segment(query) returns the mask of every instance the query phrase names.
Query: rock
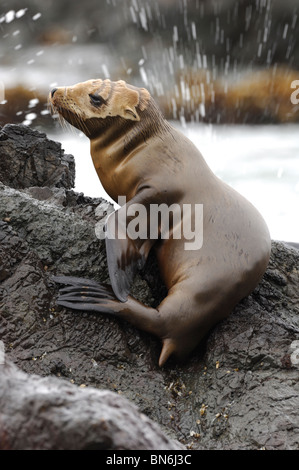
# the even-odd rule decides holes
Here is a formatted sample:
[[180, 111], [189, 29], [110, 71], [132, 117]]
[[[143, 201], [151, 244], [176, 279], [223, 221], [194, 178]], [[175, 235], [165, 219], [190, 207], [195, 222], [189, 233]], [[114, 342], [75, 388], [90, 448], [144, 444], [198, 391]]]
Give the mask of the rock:
[[15, 367], [11, 362], [0, 365], [0, 450], [142, 450], [171, 450], [184, 449], [179, 443], [171, 440], [160, 430], [159, 426], [137, 410], [128, 400], [113, 392], [77, 387], [64, 380], [51, 377], [44, 378], [34, 375], [29, 376]]
[[[217, 325], [187, 361], [181, 365], [171, 359], [162, 369], [157, 366], [161, 346], [159, 340], [122, 321], [109, 316], [67, 310], [56, 305], [57, 287], [52, 280], [52, 274], [78, 275], [102, 282], [109, 282], [104, 243], [94, 234], [104, 208], [107, 214], [112, 208], [100, 199], [87, 198], [68, 189], [53, 187], [38, 188], [34, 181], [34, 187], [20, 190], [0, 184], [0, 338], [4, 343], [6, 360], [11, 361], [24, 373], [48, 378], [50, 384], [55, 376], [55, 388], [61, 381], [61, 392], [52, 395], [66, 404], [66, 382], [120, 393], [136, 405], [141, 412], [157, 423], [168, 437], [194, 449], [297, 449], [299, 444], [298, 429], [299, 394], [298, 390], [299, 290], [299, 250], [280, 242], [273, 241], [269, 266], [262, 280], [253, 293], [239, 304], [229, 318]], [[165, 288], [159, 276], [155, 259], [151, 255], [144, 270], [137, 276], [132, 294], [147, 305], [156, 305], [165, 296]], [[19, 448], [34, 445], [28, 434], [17, 440]], [[0, 415], [5, 412], [5, 406], [0, 404]], [[28, 378], [20, 373], [21, 381], [27, 382]], [[3, 420], [0, 419], [0, 436], [3, 431]]]
[[5, 184], [12, 187], [21, 189], [36, 186], [62, 187], [68, 189], [74, 187], [75, 173], [75, 166], [73, 156], [64, 154], [64, 152], [61, 148], [61, 144], [47, 139], [46, 135], [30, 128], [26, 126], [20, 125], [7, 124], [0, 130], [0, 181]]

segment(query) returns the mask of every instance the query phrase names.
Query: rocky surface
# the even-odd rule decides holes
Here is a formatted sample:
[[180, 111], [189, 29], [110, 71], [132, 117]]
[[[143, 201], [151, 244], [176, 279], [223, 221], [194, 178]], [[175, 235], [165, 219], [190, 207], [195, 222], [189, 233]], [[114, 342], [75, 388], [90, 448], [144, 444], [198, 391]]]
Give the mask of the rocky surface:
[[34, 186], [43, 187], [62, 187], [68, 189], [74, 187], [75, 175], [75, 168], [74, 157], [70, 155], [65, 155], [61, 148], [61, 144], [47, 139], [46, 135], [25, 126], [6, 125], [0, 132], [0, 181], [4, 182], [10, 187], [22, 189]]
[[175, 450], [184, 448], [178, 442], [174, 442], [161, 432], [160, 427], [138, 411], [136, 407], [123, 397], [109, 391], [101, 391], [94, 388], [83, 389], [75, 386], [66, 381], [52, 377], [43, 378], [36, 375], [28, 375], [17, 369], [15, 365], [8, 362], [4, 365], [0, 365], [0, 385], [1, 389], [0, 400], [0, 449], [29, 450], [167, 450]]
[[[138, 410], [159, 425], [165, 435], [192, 449], [297, 449], [299, 444], [299, 342], [299, 251], [280, 242], [273, 241], [270, 263], [262, 281], [252, 294], [238, 305], [230, 317], [217, 326], [184, 365], [171, 360], [162, 369], [157, 366], [160, 349], [159, 340], [134, 328], [126, 323], [108, 316], [69, 311], [56, 306], [57, 288], [51, 278], [53, 274], [77, 275], [104, 282], [108, 281], [104, 243], [95, 236], [95, 225], [100, 221], [99, 214], [111, 211], [111, 206], [100, 199], [89, 199], [62, 186], [58, 178], [55, 186], [37, 187], [32, 173], [34, 187], [16, 189], [5, 175], [10, 175], [9, 166], [16, 162], [6, 157], [7, 170], [1, 170], [0, 202], [0, 338], [5, 347], [8, 370], [15, 370], [10, 361], [21, 370], [10, 381], [8, 372], [0, 381], [0, 396], [16, 383], [23, 383], [33, 400], [27, 402], [26, 409], [35, 410], [35, 383], [57, 390], [51, 396], [52, 403], [59, 399], [68, 408], [67, 393], [71, 394], [70, 401], [79, 392], [87, 404], [91, 396], [110, 396], [93, 388], [114, 392], [116, 401], [122, 395], [138, 406]], [[149, 305], [156, 305], [166, 293], [157, 273], [156, 261], [151, 257], [144, 271], [137, 277], [132, 294]], [[23, 127], [18, 131], [33, 142], [41, 137]], [[30, 442], [27, 429], [25, 440], [16, 440], [18, 447], [35, 446]], [[0, 397], [0, 422], [7, 411]], [[64, 158], [57, 146], [57, 156], [65, 167]], [[15, 405], [16, 412], [25, 402], [21, 401]], [[32, 373], [49, 379], [31, 378]], [[17, 394], [11, 394], [11, 403], [17, 400]], [[1, 135], [13, 129], [2, 128]], [[55, 421], [61, 419], [49, 411]], [[85, 390], [77, 391], [80, 385], [86, 386]], [[17, 432], [13, 421], [11, 433]], [[14, 136], [20, 135], [14, 127]], [[73, 444], [64, 440], [66, 446]], [[45, 157], [42, 164], [48, 165]]]

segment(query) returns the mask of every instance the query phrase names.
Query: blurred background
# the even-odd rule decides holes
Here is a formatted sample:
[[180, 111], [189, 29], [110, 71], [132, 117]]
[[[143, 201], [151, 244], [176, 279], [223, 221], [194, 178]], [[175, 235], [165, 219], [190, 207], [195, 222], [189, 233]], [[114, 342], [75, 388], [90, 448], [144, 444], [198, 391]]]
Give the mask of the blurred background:
[[86, 0], [79, 2], [68, 0], [0, 0], [0, 125], [7, 123], [22, 123], [47, 133], [49, 137], [62, 142], [65, 151], [75, 156], [77, 169], [76, 190], [90, 196], [101, 196], [109, 200], [97, 178], [91, 162], [88, 139], [79, 132], [62, 127], [50, 114], [47, 107], [47, 95], [54, 86], [69, 85], [92, 78], [123, 79], [134, 85], [146, 87], [154, 96], [166, 118], [183, 131], [197, 146], [215, 173], [249, 199], [261, 211], [269, 226], [272, 238], [299, 242], [299, 224], [297, 220], [299, 201], [299, 90], [299, 32], [299, 0]]

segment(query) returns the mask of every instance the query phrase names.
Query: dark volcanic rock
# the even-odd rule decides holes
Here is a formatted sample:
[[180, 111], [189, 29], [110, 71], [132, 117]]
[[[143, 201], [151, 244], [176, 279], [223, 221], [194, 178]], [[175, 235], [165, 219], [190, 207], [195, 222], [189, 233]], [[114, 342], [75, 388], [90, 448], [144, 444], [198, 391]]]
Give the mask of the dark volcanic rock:
[[7, 124], [0, 130], [0, 181], [8, 186], [21, 189], [36, 186], [62, 187], [68, 189], [74, 187], [75, 173], [74, 157], [70, 155], [65, 155], [61, 148], [61, 144], [47, 139], [46, 135], [22, 125]]
[[[299, 365], [299, 250], [273, 240], [271, 260], [263, 279], [252, 294], [238, 305], [230, 317], [214, 328], [185, 364], [178, 364], [171, 359], [163, 369], [157, 366], [161, 346], [159, 340], [113, 317], [67, 310], [56, 306], [57, 287], [51, 279], [53, 274], [77, 275], [104, 282], [108, 281], [104, 243], [95, 236], [95, 225], [98, 221], [99, 206], [111, 210], [102, 200], [93, 200], [62, 188], [31, 188], [24, 190], [13, 189], [1, 184], [0, 189], [0, 312], [0, 338], [5, 346], [7, 360], [12, 361], [24, 372], [46, 377], [55, 376], [61, 379], [61, 390], [57, 379], [54, 386], [62, 391], [53, 395], [53, 400], [67, 404], [65, 380], [72, 382], [74, 388], [80, 385], [119, 392], [136, 404], [143, 413], [159, 424], [167, 435], [195, 449], [298, 449]], [[136, 279], [132, 294], [147, 304], [155, 305], [165, 294], [152, 256], [144, 269]], [[35, 446], [28, 431], [22, 440], [18, 438], [18, 447]], [[0, 435], [4, 432], [2, 419], [6, 412], [1, 401], [0, 408]], [[0, 388], [7, 392], [7, 383], [0, 381]], [[17, 380], [28, 382], [22, 373]], [[32, 406], [34, 410], [34, 395], [31, 390]]]
[[17, 369], [15, 365], [8, 363], [0, 365], [0, 450], [11, 450], [109, 450], [174, 450], [183, 448], [180, 444], [169, 439], [166, 435], [162, 433], [159, 427], [144, 415], [139, 413], [136, 407], [120, 396], [113, 392], [79, 388], [65, 381], [52, 377], [44, 378], [34, 375], [29, 376]]

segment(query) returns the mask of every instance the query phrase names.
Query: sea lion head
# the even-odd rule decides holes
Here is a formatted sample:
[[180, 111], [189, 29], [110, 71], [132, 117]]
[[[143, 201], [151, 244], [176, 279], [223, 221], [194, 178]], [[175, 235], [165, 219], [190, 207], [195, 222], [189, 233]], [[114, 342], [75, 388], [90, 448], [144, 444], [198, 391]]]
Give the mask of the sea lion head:
[[[53, 108], [67, 121], [72, 125], [80, 129], [89, 137], [96, 127], [101, 127], [100, 122], [110, 118], [114, 118], [119, 117], [131, 121], [140, 121], [140, 113], [147, 108], [150, 98], [150, 94], [146, 89], [134, 87], [121, 80], [113, 82], [108, 79], [104, 80], [98, 79], [93, 79], [71, 86], [55, 88], [49, 93], [49, 101]], [[99, 121], [95, 127], [95, 120]]]

